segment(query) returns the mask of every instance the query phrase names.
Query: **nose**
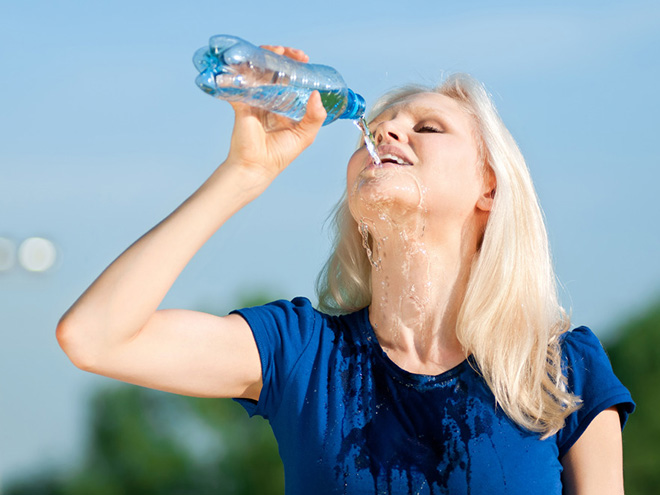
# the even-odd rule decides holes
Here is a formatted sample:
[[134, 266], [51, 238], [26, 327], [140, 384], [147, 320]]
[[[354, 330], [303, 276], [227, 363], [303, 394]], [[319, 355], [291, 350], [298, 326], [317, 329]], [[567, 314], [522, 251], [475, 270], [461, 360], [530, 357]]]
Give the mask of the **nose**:
[[386, 141], [407, 142], [407, 136], [400, 123], [393, 119], [384, 121], [378, 124], [374, 132], [374, 137], [377, 145]]

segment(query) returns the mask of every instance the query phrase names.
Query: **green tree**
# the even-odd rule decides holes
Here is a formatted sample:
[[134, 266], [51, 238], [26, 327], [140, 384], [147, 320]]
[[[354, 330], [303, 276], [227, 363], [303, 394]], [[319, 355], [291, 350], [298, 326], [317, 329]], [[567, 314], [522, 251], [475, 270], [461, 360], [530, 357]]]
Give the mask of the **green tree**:
[[631, 417], [624, 431], [624, 470], [626, 490], [627, 495], [657, 494], [660, 486], [660, 405], [660, 312], [660, 301], [658, 301], [637, 317], [631, 319], [618, 329], [619, 338], [607, 348], [615, 373], [630, 391], [637, 405], [637, 409]]
[[91, 402], [90, 430], [84, 459], [78, 469], [66, 474], [48, 473], [37, 478], [15, 484], [7, 489], [6, 495], [161, 495], [207, 494], [250, 495], [256, 493], [271, 495], [283, 493], [283, 470], [272, 433], [266, 422], [255, 418], [250, 420], [241, 406], [226, 400], [189, 398], [122, 384], [96, 392]]

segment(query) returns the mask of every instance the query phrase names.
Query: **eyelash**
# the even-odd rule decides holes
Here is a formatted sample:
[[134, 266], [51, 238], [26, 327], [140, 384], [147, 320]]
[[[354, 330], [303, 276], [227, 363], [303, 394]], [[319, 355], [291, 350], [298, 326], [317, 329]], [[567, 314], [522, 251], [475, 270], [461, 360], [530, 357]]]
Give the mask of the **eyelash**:
[[[415, 127], [415, 132], [422, 133], [444, 133], [443, 129], [429, 124], [425, 124], [416, 128]], [[368, 127], [373, 130], [382, 122], [380, 121], [373, 121], [368, 123]]]
[[426, 124], [416, 129], [416, 132], [420, 133], [421, 132], [440, 133], [444, 132], [442, 130], [436, 127]]

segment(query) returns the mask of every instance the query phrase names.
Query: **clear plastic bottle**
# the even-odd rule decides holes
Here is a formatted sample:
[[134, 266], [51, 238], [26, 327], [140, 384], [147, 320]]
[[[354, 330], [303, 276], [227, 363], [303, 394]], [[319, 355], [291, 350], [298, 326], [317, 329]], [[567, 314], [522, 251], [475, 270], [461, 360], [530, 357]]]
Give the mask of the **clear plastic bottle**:
[[318, 90], [327, 113], [324, 125], [339, 119], [358, 119], [364, 115], [365, 103], [363, 97], [349, 89], [340, 74], [331, 67], [323, 65], [303, 63], [258, 47], [238, 37], [226, 35], [217, 35], [210, 38], [208, 47], [202, 47], [194, 54], [193, 61], [200, 74], [196, 78], [195, 83], [204, 91], [212, 96], [230, 101], [239, 101], [284, 115], [295, 120], [300, 120], [304, 116], [308, 99], [314, 90]]

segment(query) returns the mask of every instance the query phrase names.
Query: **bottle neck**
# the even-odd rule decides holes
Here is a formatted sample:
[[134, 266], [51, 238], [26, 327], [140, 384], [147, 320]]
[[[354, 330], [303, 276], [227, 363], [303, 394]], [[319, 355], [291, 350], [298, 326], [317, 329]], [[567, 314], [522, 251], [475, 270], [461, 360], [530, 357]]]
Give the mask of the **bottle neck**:
[[363, 116], [365, 112], [366, 108], [366, 104], [364, 98], [360, 95], [354, 92], [350, 89], [348, 89], [347, 99], [347, 103], [346, 107], [344, 111], [338, 118], [345, 119], [349, 119], [356, 120]]

